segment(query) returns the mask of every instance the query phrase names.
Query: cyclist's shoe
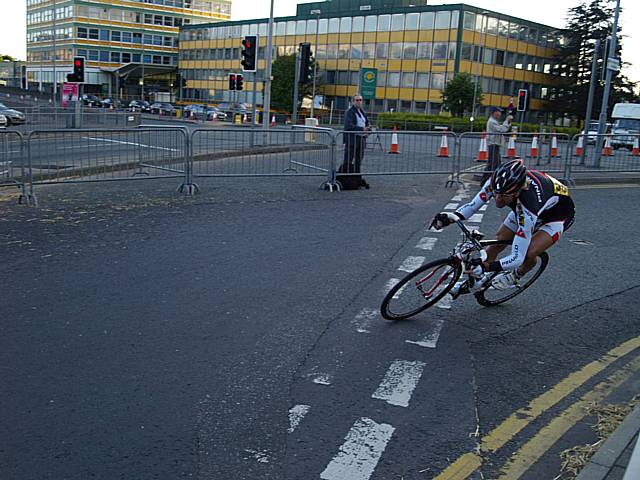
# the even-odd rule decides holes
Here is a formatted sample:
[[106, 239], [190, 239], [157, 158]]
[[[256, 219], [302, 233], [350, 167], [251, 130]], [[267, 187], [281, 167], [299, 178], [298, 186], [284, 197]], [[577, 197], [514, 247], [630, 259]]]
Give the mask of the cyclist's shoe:
[[457, 282], [456, 283], [451, 289], [449, 292], [453, 300], [457, 299], [460, 295], [465, 294], [470, 292], [468, 282], [467, 280], [462, 280]]
[[474, 284], [470, 289], [471, 292], [474, 293], [482, 290], [486, 287], [487, 283], [491, 280], [493, 276], [492, 273], [484, 273], [479, 278], [475, 280]]
[[506, 290], [519, 287], [519, 281], [520, 277], [518, 276], [516, 270], [513, 271], [505, 272], [498, 275], [493, 279], [491, 286], [499, 290]]

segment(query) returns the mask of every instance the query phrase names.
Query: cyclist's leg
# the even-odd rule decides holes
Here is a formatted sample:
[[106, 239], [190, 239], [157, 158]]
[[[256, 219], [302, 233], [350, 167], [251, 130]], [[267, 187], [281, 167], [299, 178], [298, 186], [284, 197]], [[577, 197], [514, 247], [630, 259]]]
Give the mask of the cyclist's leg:
[[[515, 214], [512, 210], [508, 215], [503, 223], [499, 228], [496, 235], [497, 240], [512, 242], [518, 227]], [[503, 251], [508, 245], [492, 245], [486, 248], [487, 256], [487, 262], [489, 263], [495, 261], [499, 253]]]
[[557, 221], [543, 224], [534, 234], [527, 252], [525, 260], [519, 268], [519, 272], [522, 276], [532, 269], [536, 264], [537, 258], [540, 254], [548, 249], [557, 242], [564, 231], [565, 221]]

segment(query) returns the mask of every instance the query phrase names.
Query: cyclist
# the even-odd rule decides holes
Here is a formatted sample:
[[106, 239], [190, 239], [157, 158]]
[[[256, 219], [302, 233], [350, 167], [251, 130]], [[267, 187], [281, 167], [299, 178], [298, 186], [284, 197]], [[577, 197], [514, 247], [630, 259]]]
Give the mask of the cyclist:
[[[465, 220], [475, 213], [493, 197], [498, 208], [509, 207], [511, 210], [497, 232], [496, 239], [512, 242], [511, 255], [496, 261], [498, 255], [506, 245], [494, 245], [487, 247], [487, 257], [485, 261], [478, 260], [470, 273], [482, 281], [490, 276], [481, 277], [484, 272], [505, 272], [494, 277], [492, 286], [499, 289], [506, 289], [518, 286], [518, 280], [535, 266], [537, 256], [551, 247], [574, 222], [575, 208], [568, 189], [565, 185], [549, 175], [533, 170], [528, 170], [521, 160], [512, 160], [498, 167], [472, 201], [458, 208], [454, 213], [443, 212], [436, 215], [431, 225], [438, 230], [458, 220]], [[465, 282], [460, 282], [451, 291], [454, 298], [463, 293]]]

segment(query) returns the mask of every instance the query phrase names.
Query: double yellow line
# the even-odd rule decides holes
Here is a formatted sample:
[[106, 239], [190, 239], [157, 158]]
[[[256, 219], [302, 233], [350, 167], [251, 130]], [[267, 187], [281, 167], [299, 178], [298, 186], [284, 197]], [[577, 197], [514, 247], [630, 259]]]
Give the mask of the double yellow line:
[[[479, 451], [469, 452], [461, 456], [433, 480], [465, 480], [483, 464], [483, 454], [495, 453], [534, 420], [616, 361], [640, 347], [640, 336], [630, 340], [611, 350], [607, 354], [568, 376], [554, 387], [530, 402], [527, 406], [516, 411], [498, 426], [480, 440]], [[627, 380], [640, 368], [640, 357], [636, 357], [605, 380], [597, 385], [543, 428], [530, 440], [516, 452], [502, 469], [499, 480], [517, 480], [559, 439], [574, 425], [587, 414], [587, 407], [590, 403], [601, 400]]]

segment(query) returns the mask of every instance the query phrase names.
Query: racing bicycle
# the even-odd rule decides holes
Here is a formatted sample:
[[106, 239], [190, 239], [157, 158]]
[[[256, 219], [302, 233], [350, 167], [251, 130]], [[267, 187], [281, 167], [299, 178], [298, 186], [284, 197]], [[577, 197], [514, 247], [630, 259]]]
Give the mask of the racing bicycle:
[[[483, 240], [484, 234], [476, 230], [469, 230], [461, 220], [454, 221], [462, 231], [462, 238], [452, 251], [448, 258], [439, 259], [422, 266], [407, 275], [391, 288], [383, 300], [381, 307], [381, 315], [388, 320], [402, 320], [413, 316], [435, 305], [447, 295], [465, 272], [471, 271], [475, 261], [486, 259], [485, 248], [491, 245], [511, 245], [511, 242], [496, 240]], [[506, 289], [499, 288], [493, 284], [493, 280], [505, 272], [487, 272], [478, 277], [470, 273], [465, 273], [459, 288], [461, 294], [472, 293], [479, 304], [489, 307], [501, 304], [520, 294], [535, 282], [547, 267], [549, 256], [544, 252], [538, 256], [535, 267], [520, 278], [517, 284]]]

